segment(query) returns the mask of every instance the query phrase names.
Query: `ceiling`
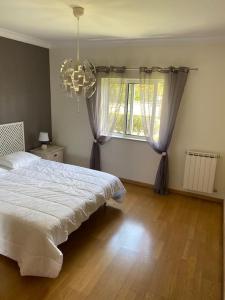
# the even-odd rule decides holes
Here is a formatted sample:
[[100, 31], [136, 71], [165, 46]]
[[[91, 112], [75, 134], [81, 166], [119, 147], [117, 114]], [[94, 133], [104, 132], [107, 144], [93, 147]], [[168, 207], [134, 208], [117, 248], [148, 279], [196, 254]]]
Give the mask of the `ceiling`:
[[85, 7], [85, 13], [80, 22], [81, 26], [81, 34], [84, 38], [99, 39], [125, 39], [148, 38], [175, 38], [194, 37], [225, 36], [225, 0], [144, 0], [140, 1], [134, 0], [60, 0], [0, 0], [0, 27], [12, 31], [27, 35], [50, 42], [60, 40], [71, 40], [75, 35], [75, 20], [73, 16], [71, 6], [78, 5]]

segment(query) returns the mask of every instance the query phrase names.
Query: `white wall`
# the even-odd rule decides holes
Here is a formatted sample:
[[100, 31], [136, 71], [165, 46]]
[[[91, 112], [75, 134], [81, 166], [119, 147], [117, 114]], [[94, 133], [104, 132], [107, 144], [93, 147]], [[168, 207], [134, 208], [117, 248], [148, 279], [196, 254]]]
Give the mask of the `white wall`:
[[[80, 53], [97, 65], [124, 65], [132, 67], [144, 65], [148, 66], [157, 65], [161, 66], [180, 65], [198, 67], [199, 71], [192, 71], [189, 76], [183, 97], [169, 151], [170, 187], [182, 190], [182, 184], [184, 168], [184, 154], [186, 149], [198, 149], [208, 151], [216, 151], [225, 156], [225, 43], [216, 41], [163, 41], [151, 43], [146, 41], [120, 42], [86, 42]], [[66, 146], [66, 161], [88, 167], [92, 141], [92, 137], [89, 124], [85, 102], [82, 103], [80, 113], [77, 113], [75, 100], [68, 99], [60, 88], [59, 67], [64, 58], [74, 56], [72, 47], [53, 47], [50, 51], [51, 85], [53, 134], [58, 144]], [[145, 142], [117, 139], [113, 139], [101, 147], [103, 170], [121, 177], [148, 183], [153, 183], [160, 156], [153, 151]], [[219, 161], [216, 183], [217, 192], [214, 197], [225, 197], [225, 161], [222, 157]]]

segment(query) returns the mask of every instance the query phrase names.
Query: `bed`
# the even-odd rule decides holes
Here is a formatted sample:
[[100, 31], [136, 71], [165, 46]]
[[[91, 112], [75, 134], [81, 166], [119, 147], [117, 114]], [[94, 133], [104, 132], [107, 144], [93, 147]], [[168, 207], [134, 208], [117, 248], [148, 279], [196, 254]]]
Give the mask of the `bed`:
[[[0, 254], [4, 255], [18, 262], [21, 276], [27, 275], [47, 277], [53, 278], [57, 277], [62, 267], [63, 259], [63, 255], [57, 246], [67, 240], [70, 233], [77, 229], [92, 214], [109, 199], [112, 198], [116, 201], [121, 201], [125, 192], [123, 185], [118, 178], [110, 174], [76, 166], [41, 159], [37, 159], [26, 165], [13, 169], [6, 170], [0, 166]], [[0, 156], [6, 155], [16, 152], [25, 150], [23, 126], [22, 122], [0, 125]]]

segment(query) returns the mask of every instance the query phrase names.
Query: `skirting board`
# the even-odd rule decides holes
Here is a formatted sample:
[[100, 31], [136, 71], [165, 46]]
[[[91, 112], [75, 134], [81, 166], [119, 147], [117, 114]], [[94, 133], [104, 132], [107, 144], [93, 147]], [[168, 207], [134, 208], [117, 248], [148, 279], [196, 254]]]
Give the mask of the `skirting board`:
[[[197, 194], [180, 190], [169, 188], [169, 192], [173, 193], [174, 194], [178, 194], [183, 195], [188, 197], [192, 197], [204, 200], [211, 201], [219, 203], [223, 203], [224, 202], [223, 199], [209, 196]], [[133, 184], [138, 186], [145, 187], [152, 189], [153, 189], [154, 186], [151, 184], [141, 182], [128, 179], [122, 178], [120, 178], [122, 182], [127, 183]]]
[[225, 300], [225, 204], [223, 201], [223, 233], [222, 231], [223, 237], [223, 245], [222, 243], [223, 251], [223, 272], [222, 276], [223, 284], [222, 283], [223, 291], [223, 300]]

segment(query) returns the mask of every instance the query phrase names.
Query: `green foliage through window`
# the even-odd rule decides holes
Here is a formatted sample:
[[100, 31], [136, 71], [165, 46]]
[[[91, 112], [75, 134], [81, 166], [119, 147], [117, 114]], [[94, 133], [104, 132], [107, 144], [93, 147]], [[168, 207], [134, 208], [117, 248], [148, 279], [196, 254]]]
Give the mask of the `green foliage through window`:
[[[130, 136], [145, 137], [142, 114], [143, 114], [143, 103], [141, 106], [141, 87], [143, 88], [137, 80], [126, 80], [122, 87], [121, 92], [120, 107], [116, 117], [113, 133], [117, 135]], [[145, 115], [147, 113], [149, 122], [153, 121], [153, 139], [158, 141], [160, 127], [160, 123], [162, 100], [163, 92], [164, 88], [164, 84], [163, 80], [151, 80], [144, 88], [147, 92], [145, 101], [147, 107], [145, 111]], [[106, 105], [108, 105], [108, 118], [113, 120], [114, 116], [115, 110], [114, 111], [115, 104], [113, 100], [114, 96], [118, 95], [119, 89], [121, 88], [120, 84], [115, 81], [110, 83], [108, 93], [110, 93], [110, 102]]]

